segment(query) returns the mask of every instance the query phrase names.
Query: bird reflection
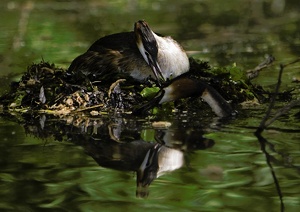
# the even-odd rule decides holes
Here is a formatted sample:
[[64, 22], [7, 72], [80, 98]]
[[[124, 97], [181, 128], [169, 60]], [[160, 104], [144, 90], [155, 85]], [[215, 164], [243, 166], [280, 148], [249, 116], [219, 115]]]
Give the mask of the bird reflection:
[[[146, 198], [149, 194], [149, 187], [153, 181], [157, 178], [180, 168], [185, 165], [185, 155], [196, 150], [209, 148], [214, 145], [214, 141], [203, 137], [203, 132], [200, 130], [183, 131], [175, 128], [165, 129], [159, 129], [155, 130], [155, 142], [147, 142], [137, 137], [136, 130], [133, 125], [127, 126], [125, 125], [129, 124], [121, 119], [117, 119], [114, 123], [105, 124], [99, 127], [97, 134], [94, 128], [93, 131], [93, 135], [89, 137], [85, 136], [85, 140], [81, 143], [87, 154], [91, 156], [100, 166], [125, 171], [133, 171], [137, 173], [136, 183], [137, 183], [136, 197]], [[79, 140], [81, 135], [77, 135], [71, 139]]]
[[165, 130], [156, 132], [156, 139], [157, 143], [151, 148], [147, 152], [142, 163], [137, 171], [137, 188], [136, 195], [143, 198], [147, 197], [149, 193], [148, 188], [152, 181], [161, 176], [165, 174], [176, 170], [182, 167], [185, 163], [184, 159], [186, 154], [194, 150], [201, 149], [205, 149], [210, 147], [214, 145], [214, 141], [210, 139], [203, 138], [201, 132], [189, 131], [183, 132], [179, 130], [169, 129]]
[[[26, 125], [25, 131], [38, 137], [45, 138], [49, 136], [53, 136], [60, 141], [64, 138], [73, 143], [82, 147], [88, 155], [92, 157], [100, 166], [112, 169], [124, 171], [132, 171], [137, 173], [136, 182], [137, 186], [136, 193], [136, 197], [146, 198], [149, 194], [149, 187], [155, 179], [180, 168], [186, 164], [185, 159], [189, 154], [197, 150], [202, 150], [213, 146], [215, 141], [203, 137], [203, 132], [201, 129], [183, 130], [179, 127], [174, 126], [166, 129], [155, 129], [154, 142], [148, 142], [141, 139], [140, 133], [143, 128], [138, 120], [130, 120], [120, 117], [112, 117], [100, 119], [85, 120], [67, 119], [65, 125], [61, 122], [54, 122], [44, 117], [42, 127], [39, 119]], [[43, 130], [44, 126], [47, 126], [47, 131]], [[35, 123], [35, 127], [31, 124]]]

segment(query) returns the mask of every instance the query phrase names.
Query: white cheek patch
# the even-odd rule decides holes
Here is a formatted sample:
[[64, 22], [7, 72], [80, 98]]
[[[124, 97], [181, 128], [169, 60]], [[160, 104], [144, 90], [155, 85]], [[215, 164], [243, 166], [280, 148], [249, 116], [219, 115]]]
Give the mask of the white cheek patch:
[[164, 102], [169, 102], [174, 100], [173, 96], [172, 92], [173, 94], [173, 90], [172, 86], [170, 86], [163, 89], [164, 90], [164, 94], [162, 98], [159, 102], [159, 104], [166, 103]]

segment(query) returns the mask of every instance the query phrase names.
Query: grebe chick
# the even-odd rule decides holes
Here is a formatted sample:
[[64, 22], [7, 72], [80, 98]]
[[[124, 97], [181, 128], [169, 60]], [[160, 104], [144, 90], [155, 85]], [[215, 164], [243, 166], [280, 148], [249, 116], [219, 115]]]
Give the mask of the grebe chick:
[[132, 113], [137, 115], [143, 113], [157, 105], [177, 100], [182, 98], [195, 97], [201, 97], [211, 108], [214, 113], [219, 117], [227, 117], [235, 115], [236, 111], [232, 109], [231, 105], [213, 88], [204, 82], [200, 80], [188, 77], [190, 76], [182, 75], [172, 80], [166, 85], [160, 89], [160, 90], [152, 100], [141, 106], [136, 108]]

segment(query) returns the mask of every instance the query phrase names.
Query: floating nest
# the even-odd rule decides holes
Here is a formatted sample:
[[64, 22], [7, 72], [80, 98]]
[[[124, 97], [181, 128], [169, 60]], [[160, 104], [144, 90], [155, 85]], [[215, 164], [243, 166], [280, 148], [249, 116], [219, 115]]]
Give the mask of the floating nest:
[[[112, 112], [116, 112], [131, 113], [134, 108], [150, 100], [158, 90], [154, 82], [150, 80], [142, 84], [133, 80], [133, 79], [121, 77], [117, 80], [111, 81], [109, 76], [105, 76], [97, 81], [91, 81], [83, 75], [71, 75], [65, 70], [47, 62], [42, 62], [29, 66], [19, 82], [12, 83], [9, 92], [0, 97], [0, 104], [4, 112], [37, 113], [42, 113], [60, 115], [75, 114], [82, 113], [92, 115], [106, 114]], [[246, 101], [257, 102], [263, 102], [269, 98], [269, 93], [264, 90], [261, 86], [253, 85], [245, 72], [235, 66], [222, 68], [211, 68], [207, 62], [200, 61], [190, 58], [190, 70], [188, 74], [193, 77], [206, 82], [218, 91], [226, 100], [231, 102], [235, 106]], [[209, 107], [200, 103], [201, 100], [190, 99], [180, 100], [170, 106], [187, 110], [191, 108], [205, 107], [209, 110]]]

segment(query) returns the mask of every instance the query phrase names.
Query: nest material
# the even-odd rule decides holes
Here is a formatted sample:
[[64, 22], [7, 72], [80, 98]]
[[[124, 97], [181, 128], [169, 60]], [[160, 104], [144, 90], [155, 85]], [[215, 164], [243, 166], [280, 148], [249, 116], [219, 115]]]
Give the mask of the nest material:
[[[120, 79], [116, 81], [111, 81], [107, 77], [105, 81], [91, 81], [83, 75], [79, 75], [73, 76], [67, 73], [64, 69], [56, 67], [52, 64], [43, 61], [29, 66], [19, 82], [11, 84], [11, 90], [0, 98], [0, 103], [4, 109], [23, 112], [34, 111], [52, 114], [66, 114], [82, 112], [88, 112], [93, 115], [97, 115], [100, 113], [106, 113], [117, 110], [125, 112], [129, 112], [135, 107], [149, 100], [141, 96], [143, 89], [156, 86], [154, 82], [150, 80], [142, 84], [131, 79]], [[236, 104], [252, 99], [259, 98], [263, 90], [261, 87], [253, 86], [250, 81], [243, 77], [240, 70], [234, 70], [235, 67], [224, 69], [211, 69], [207, 62], [203, 62], [190, 59], [190, 70], [189, 74], [196, 79], [205, 81], [213, 87], [227, 100], [229, 100]], [[184, 107], [188, 107], [190, 102], [194, 105], [193, 101], [183, 101]], [[233, 71], [240, 73], [240, 79], [232, 75]]]

